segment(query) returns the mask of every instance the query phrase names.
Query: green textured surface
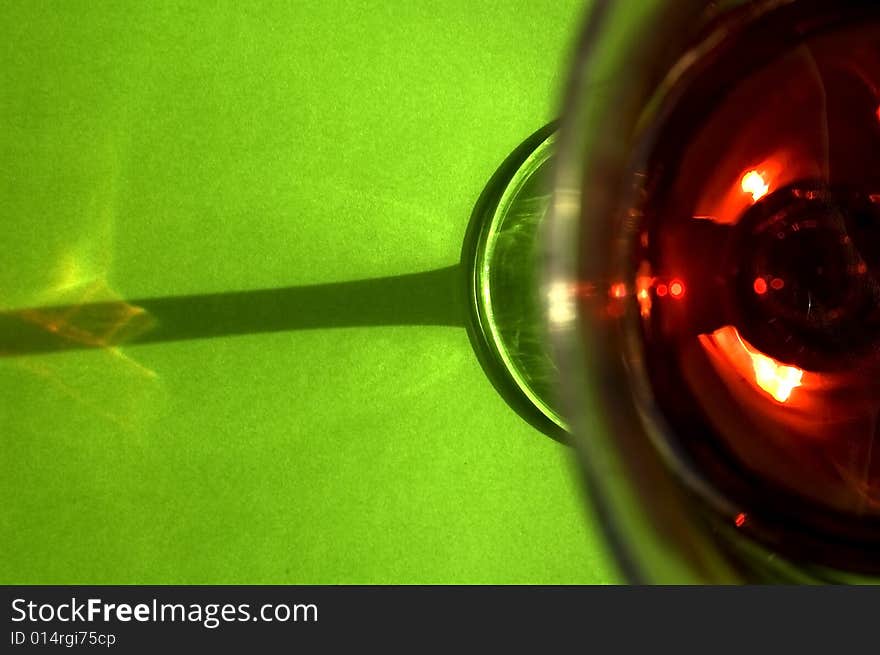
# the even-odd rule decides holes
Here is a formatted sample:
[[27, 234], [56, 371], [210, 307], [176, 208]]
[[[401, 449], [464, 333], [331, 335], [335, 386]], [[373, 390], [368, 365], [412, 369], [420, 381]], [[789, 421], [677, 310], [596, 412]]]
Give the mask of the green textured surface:
[[[8, 2], [0, 6], [0, 201], [4, 254], [0, 270], [0, 308], [250, 290], [413, 273], [456, 263], [472, 205], [500, 161], [525, 137], [553, 117], [567, 52], [581, 13], [579, 2], [448, 2], [436, 3], [264, 2], [260, 3]], [[598, 533], [587, 517], [565, 447], [537, 433], [504, 404], [480, 369], [462, 327], [377, 326], [292, 331], [0, 358], [0, 582], [15, 583], [592, 583], [614, 579]]]

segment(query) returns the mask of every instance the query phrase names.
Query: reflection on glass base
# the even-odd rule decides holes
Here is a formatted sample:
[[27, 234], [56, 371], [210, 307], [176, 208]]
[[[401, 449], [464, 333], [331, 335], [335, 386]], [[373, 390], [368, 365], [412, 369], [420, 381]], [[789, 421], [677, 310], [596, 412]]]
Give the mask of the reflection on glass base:
[[517, 412], [534, 426], [557, 440], [566, 441], [567, 429], [554, 397], [555, 366], [551, 358], [545, 333], [540, 296], [539, 239], [551, 198], [551, 169], [553, 160], [556, 125], [550, 124], [533, 134], [508, 157], [495, 173], [476, 204], [467, 232], [462, 253], [462, 269], [465, 273], [466, 291], [470, 308], [469, 332], [473, 346], [486, 373], [498, 391]]

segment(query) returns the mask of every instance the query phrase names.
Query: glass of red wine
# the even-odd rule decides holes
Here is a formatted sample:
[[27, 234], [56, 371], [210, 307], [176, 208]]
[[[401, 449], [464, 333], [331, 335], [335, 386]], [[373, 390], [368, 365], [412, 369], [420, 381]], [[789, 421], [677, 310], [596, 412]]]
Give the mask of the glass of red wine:
[[571, 75], [558, 142], [555, 189], [545, 243], [543, 294], [549, 331], [561, 380], [561, 400], [596, 507], [625, 575], [638, 582], [786, 582], [871, 580], [880, 568], [880, 398], [880, 4], [864, 1], [768, 0], [713, 2], [690, 0], [640, 2], [597, 0], [592, 4]]

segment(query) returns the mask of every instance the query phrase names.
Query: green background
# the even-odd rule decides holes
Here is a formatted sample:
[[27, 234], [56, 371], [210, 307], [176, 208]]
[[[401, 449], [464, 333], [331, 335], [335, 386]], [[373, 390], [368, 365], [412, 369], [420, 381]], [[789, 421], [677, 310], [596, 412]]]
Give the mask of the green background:
[[[578, 1], [306, 2], [6, 2], [0, 6], [0, 213], [4, 253], [0, 265], [0, 309], [275, 288], [415, 273], [457, 263], [471, 208], [505, 155], [554, 115], [582, 9]], [[534, 431], [506, 405], [483, 374], [463, 328], [401, 325], [286, 331], [0, 358], [0, 582], [18, 583], [601, 583], [616, 577], [584, 501], [566, 448]]]

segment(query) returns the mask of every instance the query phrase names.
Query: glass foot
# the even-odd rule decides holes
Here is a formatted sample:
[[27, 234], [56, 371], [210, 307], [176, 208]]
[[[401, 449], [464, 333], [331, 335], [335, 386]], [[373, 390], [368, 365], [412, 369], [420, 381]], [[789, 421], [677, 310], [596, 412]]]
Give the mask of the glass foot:
[[566, 441], [567, 429], [555, 400], [556, 369], [549, 352], [539, 294], [540, 286], [539, 237], [550, 205], [552, 168], [556, 125], [550, 124], [537, 131], [512, 152], [495, 173], [475, 206], [467, 232], [462, 252], [462, 262], [470, 311], [469, 332], [472, 343], [483, 368], [498, 391], [520, 415], [541, 431], [559, 440]]

